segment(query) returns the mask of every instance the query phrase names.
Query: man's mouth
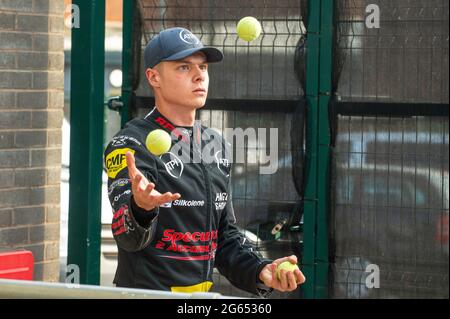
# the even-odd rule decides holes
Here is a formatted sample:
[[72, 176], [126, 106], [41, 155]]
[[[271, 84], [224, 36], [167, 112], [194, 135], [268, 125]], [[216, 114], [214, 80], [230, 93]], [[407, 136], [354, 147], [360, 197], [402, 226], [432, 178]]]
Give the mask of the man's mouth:
[[202, 88], [197, 88], [199, 89], [195, 89], [193, 92], [195, 95], [202, 96], [206, 95], [206, 90]]

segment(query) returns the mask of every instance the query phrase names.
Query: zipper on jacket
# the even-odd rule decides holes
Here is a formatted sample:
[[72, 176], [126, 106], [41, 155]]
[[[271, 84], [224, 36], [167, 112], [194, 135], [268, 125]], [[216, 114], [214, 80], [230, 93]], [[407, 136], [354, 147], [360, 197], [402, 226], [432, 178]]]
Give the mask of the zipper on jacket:
[[[197, 132], [195, 124], [192, 131], [192, 144], [191, 142], [192, 147], [191, 151], [192, 157], [194, 152], [198, 151], [200, 156], [200, 166], [204, 177], [207, 195], [206, 198], [206, 231], [211, 232], [212, 231], [211, 226], [211, 211], [212, 207], [211, 202], [211, 184], [208, 172], [202, 159], [203, 141], [201, 137], [202, 131], [202, 127], [197, 127], [200, 133], [200, 138], [197, 142], [196, 137]], [[211, 261], [212, 251], [210, 251], [210, 258], [205, 259], [203, 267], [204, 277], [203, 283], [207, 281], [211, 270], [210, 268]], [[210, 241], [212, 244], [212, 233], [210, 236]], [[210, 245], [210, 246], [212, 250], [212, 245]]]
[[[209, 174], [206, 169], [204, 164], [202, 162], [201, 164], [201, 168], [204, 176], [207, 193], [206, 208], [207, 209], [206, 224], [207, 230], [205, 231], [211, 232], [211, 206], [212, 208], [211, 201], [211, 187], [210, 183]], [[211, 260], [209, 259], [205, 259], [204, 268], [204, 272], [205, 274], [203, 282], [207, 282], [210, 271], [210, 268]], [[211, 237], [210, 235], [210, 240], [212, 244], [212, 242]], [[211, 250], [210, 253], [211, 255]]]
[[[198, 151], [200, 152], [200, 165], [203, 175], [205, 181], [206, 191], [206, 231], [211, 232], [211, 187], [209, 175], [201, 157], [202, 147], [202, 142], [201, 137], [199, 143], [195, 143], [196, 136], [195, 135], [197, 130], [193, 129], [193, 141], [192, 145], [193, 149], [192, 150], [193, 152]], [[210, 265], [211, 251], [208, 259], [205, 259], [203, 268], [204, 274], [204, 278], [203, 282], [207, 282], [210, 270]], [[197, 144], [198, 148], [196, 151], [195, 144]], [[212, 244], [211, 236], [210, 234], [210, 241]], [[210, 245], [210, 249], [212, 249], [212, 245]], [[201, 133], [201, 128], [200, 131]]]

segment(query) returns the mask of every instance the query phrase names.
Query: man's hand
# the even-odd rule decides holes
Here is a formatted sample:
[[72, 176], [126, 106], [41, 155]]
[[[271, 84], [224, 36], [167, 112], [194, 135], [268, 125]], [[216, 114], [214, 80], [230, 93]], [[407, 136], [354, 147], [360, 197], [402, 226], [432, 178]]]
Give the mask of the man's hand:
[[132, 185], [132, 192], [134, 199], [135, 203], [140, 207], [148, 211], [154, 209], [154, 208], [163, 204], [180, 198], [182, 196], [178, 193], [172, 194], [171, 192], [167, 192], [163, 194], [160, 193], [154, 189], [155, 184], [149, 182], [145, 176], [136, 168], [134, 155], [130, 152], [126, 152], [126, 157], [128, 170]]
[[259, 279], [267, 286], [281, 292], [294, 291], [297, 287], [297, 286], [304, 283], [306, 279], [302, 272], [298, 268], [294, 271], [287, 271], [283, 269], [280, 272], [280, 279], [277, 278], [276, 271], [278, 265], [286, 261], [290, 261], [292, 263], [297, 264], [297, 257], [294, 255], [282, 258], [274, 260], [272, 264], [267, 264], [261, 271], [259, 275]]

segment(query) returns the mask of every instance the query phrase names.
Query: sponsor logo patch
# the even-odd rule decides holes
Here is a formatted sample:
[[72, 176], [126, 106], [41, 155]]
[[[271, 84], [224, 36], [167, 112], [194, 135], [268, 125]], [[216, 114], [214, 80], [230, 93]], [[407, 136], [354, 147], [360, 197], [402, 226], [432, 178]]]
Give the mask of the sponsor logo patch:
[[167, 152], [161, 156], [161, 159], [165, 164], [166, 171], [170, 174], [169, 175], [176, 179], [180, 178], [182, 175], [184, 169], [184, 165], [182, 161], [174, 154], [170, 152]]
[[222, 151], [219, 151], [215, 153], [215, 160], [216, 158], [217, 167], [222, 174], [227, 177], [229, 177], [230, 161], [227, 159], [222, 157]]
[[114, 202], [112, 203], [116, 203], [123, 195], [126, 195], [131, 194], [131, 190], [127, 189], [129, 190], [124, 191], [123, 193], [119, 194], [114, 197]]
[[111, 224], [112, 232], [113, 230], [113, 235], [116, 236], [121, 234], [125, 232], [127, 233], [134, 230], [134, 226], [129, 217], [128, 207], [127, 205], [123, 205], [116, 211], [115, 212], [113, 218], [113, 223]]
[[163, 204], [159, 206], [162, 208], [171, 208], [172, 206], [172, 202], [166, 202], [168, 203], [163, 203]]
[[228, 194], [225, 192], [221, 193], [216, 193], [215, 203], [215, 207], [217, 211], [223, 210], [225, 207], [227, 203]]
[[173, 206], [190, 207], [202, 207], [205, 205], [205, 201], [203, 200], [189, 200], [179, 199], [172, 202], [165, 203], [161, 205], [160, 206], [160, 207], [165, 208], [169, 208]]
[[190, 31], [186, 30], [182, 30], [179, 34], [181, 40], [189, 44], [195, 44], [199, 43], [199, 39], [193, 34]]
[[112, 139], [111, 145], [115, 147], [122, 146], [126, 145], [128, 140], [140, 146], [143, 144], [136, 139], [136, 138], [123, 135], [119, 135], [121, 136], [117, 136]]
[[111, 195], [111, 194], [115, 188], [120, 187], [122, 187], [130, 183], [130, 179], [126, 178], [122, 178], [115, 181], [109, 186], [108, 191], [108, 196]]
[[160, 255], [160, 257], [182, 260], [209, 260], [215, 258], [215, 252], [217, 248], [218, 231], [214, 230], [206, 232], [178, 232], [173, 229], [165, 229], [162, 238], [155, 243], [155, 248], [168, 252], [177, 253], [183, 253], [183, 256], [169, 255]]
[[164, 128], [168, 129], [177, 139], [181, 138], [183, 140], [181, 141], [187, 142], [188, 140], [187, 136], [180, 131], [180, 130], [170, 123], [163, 118], [161, 117], [159, 117], [154, 121]]
[[134, 154], [135, 152], [136, 151], [129, 148], [124, 148], [122, 149], [117, 149], [108, 154], [105, 160], [108, 178], [115, 178], [120, 171], [126, 167], [126, 157], [125, 155], [128, 150]]

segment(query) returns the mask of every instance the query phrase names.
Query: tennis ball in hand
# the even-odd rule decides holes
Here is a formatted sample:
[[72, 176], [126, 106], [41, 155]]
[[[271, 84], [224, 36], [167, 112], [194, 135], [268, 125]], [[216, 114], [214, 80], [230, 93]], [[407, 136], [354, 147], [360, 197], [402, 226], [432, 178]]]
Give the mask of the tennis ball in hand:
[[288, 271], [292, 271], [292, 272], [300, 268], [298, 268], [297, 264], [294, 264], [289, 261], [285, 261], [277, 266], [276, 273], [278, 279], [280, 280], [280, 275], [281, 275], [280, 271], [283, 270]]
[[170, 150], [171, 144], [171, 136], [165, 131], [161, 129], [157, 129], [152, 131], [147, 135], [146, 142], [146, 146], [149, 151], [153, 154], [157, 156], [158, 156], [165, 153]]
[[255, 18], [250, 16], [242, 18], [238, 23], [237, 26], [237, 33], [240, 38], [248, 42], [254, 40], [259, 37], [259, 36], [261, 32], [261, 25], [259, 21]]

